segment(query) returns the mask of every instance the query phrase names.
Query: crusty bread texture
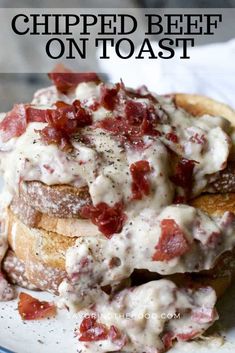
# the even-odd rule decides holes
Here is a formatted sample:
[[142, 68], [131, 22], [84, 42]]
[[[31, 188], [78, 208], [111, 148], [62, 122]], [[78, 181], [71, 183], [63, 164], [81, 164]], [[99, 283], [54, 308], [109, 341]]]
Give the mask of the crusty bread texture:
[[53, 217], [45, 213], [41, 213], [29, 204], [26, 203], [23, 199], [19, 197], [15, 197], [11, 203], [10, 208], [13, 214], [23, 223], [30, 228], [34, 228], [41, 229], [45, 231], [57, 233], [57, 234], [70, 237], [93, 236], [100, 234], [98, 227], [93, 224], [88, 220], [77, 218], [70, 217], [66, 218]]
[[194, 116], [199, 117], [206, 114], [213, 116], [218, 116], [223, 117], [230, 121], [232, 126], [235, 127], [235, 112], [232, 108], [225, 104], [205, 96], [192, 94], [182, 94], [178, 93], [173, 95], [176, 106], [181, 108], [188, 112]]
[[226, 194], [208, 194], [202, 195], [192, 200], [191, 201], [191, 205], [196, 208], [198, 208], [212, 216], [222, 216], [224, 212], [228, 211], [234, 213], [235, 215], [235, 193], [228, 193]]
[[83, 206], [91, 202], [88, 189], [87, 187], [76, 188], [76, 187], [68, 185], [53, 185], [49, 186], [42, 183], [38, 181], [33, 181], [29, 182], [25, 182], [21, 183], [20, 194], [21, 198], [28, 204], [33, 206], [37, 211], [53, 216], [61, 218], [76, 217], [80, 217], [80, 211]]
[[[8, 236], [10, 246], [13, 252], [8, 253], [5, 260], [4, 268], [7, 273], [11, 273], [12, 281], [16, 281], [17, 275], [13, 274], [18, 272], [9, 263], [17, 263], [21, 265], [21, 271], [25, 285], [28, 285], [27, 280], [36, 288], [57, 293], [60, 282], [66, 277], [65, 266], [65, 256], [67, 249], [75, 244], [76, 237], [100, 235], [97, 227], [89, 221], [80, 218], [80, 210], [82, 206], [91, 202], [87, 187], [80, 188], [64, 185], [48, 186], [37, 181], [22, 183], [19, 196], [14, 199], [8, 212], [9, 222], [9, 229]], [[196, 116], [206, 114], [226, 117], [235, 127], [235, 112], [227, 106], [206, 97], [184, 94], [174, 94], [174, 99], [177, 106]], [[231, 190], [224, 188], [227, 193], [221, 194], [222, 186], [218, 184], [212, 191], [218, 194], [203, 195], [191, 201], [191, 205], [202, 210], [210, 215], [217, 216], [222, 215], [226, 210], [235, 213], [235, 194], [228, 191], [235, 191], [235, 188]], [[216, 287], [218, 293], [222, 293], [229, 284], [233, 275], [233, 269], [228, 268], [228, 272], [222, 275], [217, 269], [211, 273], [204, 274], [203, 279], [206, 283]], [[233, 168], [231, 172], [235, 174]], [[177, 276], [173, 276], [176, 280]]]
[[39, 289], [54, 292], [56, 293], [59, 285], [66, 276], [65, 267], [65, 254], [68, 248], [74, 245], [76, 238], [62, 236], [53, 232], [48, 232], [41, 229], [30, 228], [25, 225], [8, 209], [8, 238], [9, 244], [18, 259], [24, 263], [25, 269], [25, 274], [29, 281], [32, 284]]

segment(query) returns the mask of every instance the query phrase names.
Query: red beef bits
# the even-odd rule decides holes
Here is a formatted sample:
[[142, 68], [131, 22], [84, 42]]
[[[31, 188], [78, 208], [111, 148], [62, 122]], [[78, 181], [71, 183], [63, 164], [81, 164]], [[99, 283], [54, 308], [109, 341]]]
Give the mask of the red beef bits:
[[156, 129], [156, 125], [158, 121], [158, 118], [154, 109], [152, 105], [147, 105], [143, 103], [134, 101], [135, 100], [129, 100], [126, 102], [125, 109], [125, 113], [126, 121], [127, 119], [129, 125], [134, 127], [138, 127], [137, 134], [142, 137], [142, 136], [146, 135], [153, 136], [157, 136], [157, 137], [161, 135], [159, 131], [157, 130]]
[[122, 203], [117, 203], [112, 207], [103, 202], [94, 206], [92, 205], [88, 206], [84, 206], [81, 210], [81, 216], [91, 220], [93, 224], [97, 225], [101, 233], [103, 233], [106, 237], [110, 239], [114, 233], [120, 233], [122, 229], [127, 217], [123, 211], [123, 207]]
[[131, 174], [132, 178], [132, 191], [133, 199], [135, 200], [139, 200], [143, 198], [145, 196], [149, 195], [151, 190], [150, 187], [150, 183], [147, 177], [151, 170], [151, 168], [149, 162], [145, 160], [141, 160], [131, 164], [130, 169]]
[[0, 124], [0, 135], [3, 142], [6, 142], [12, 138], [21, 136], [26, 130], [28, 123], [33, 122], [45, 122], [46, 111], [44, 110], [36, 109], [24, 104], [15, 105], [12, 111], [8, 112], [5, 117]]
[[160, 224], [161, 228], [161, 236], [157, 245], [155, 248], [156, 250], [152, 257], [153, 261], [168, 261], [177, 257], [184, 255], [189, 249], [189, 244], [187, 238], [174, 219], [163, 219]]
[[113, 343], [114, 342], [119, 339], [120, 339], [121, 335], [118, 329], [114, 326], [113, 325], [109, 328], [105, 325], [101, 323], [97, 322], [97, 318], [94, 316], [86, 316], [83, 320], [81, 324], [79, 329], [80, 333], [79, 341], [84, 342], [93, 342], [110, 339]]
[[92, 316], [88, 316], [83, 319], [83, 320], [80, 326], [80, 330], [81, 336], [79, 337], [79, 341], [86, 342], [93, 342], [102, 340], [106, 340], [108, 337], [108, 330], [106, 326], [100, 323], [98, 323], [96, 318]]
[[119, 102], [118, 93], [120, 89], [120, 84], [116, 84], [115, 86], [111, 87], [110, 88], [103, 84], [100, 89], [100, 104], [106, 109], [112, 111], [118, 103]]
[[167, 140], [168, 140], [174, 143], [178, 143], [179, 141], [178, 136], [176, 134], [172, 133], [167, 133], [165, 136]]
[[92, 82], [99, 83], [100, 79], [97, 74], [92, 72], [88, 73], [77, 73], [70, 71], [72, 70], [67, 69], [61, 65], [58, 65], [52, 72], [48, 74], [49, 78], [51, 79], [58, 90], [59, 91], [65, 94], [69, 93], [69, 91], [75, 88], [79, 84], [85, 82]]
[[41, 301], [33, 297], [26, 293], [21, 292], [19, 295], [18, 310], [20, 315], [23, 320], [38, 320], [54, 316], [56, 315], [56, 308], [54, 304], [45, 301]]
[[62, 150], [66, 150], [71, 147], [70, 142], [70, 135], [71, 135], [79, 131], [79, 129], [92, 124], [92, 118], [90, 114], [86, 109], [82, 107], [80, 101], [76, 100], [70, 105], [63, 102], [58, 102], [55, 104], [57, 109], [49, 109], [46, 111], [46, 115], [45, 119], [48, 124], [44, 129], [38, 131], [44, 143], [47, 144], [56, 143]]
[[56, 109], [48, 109], [44, 110], [35, 108], [29, 105], [20, 104], [15, 106], [11, 112], [9, 112], [0, 124], [0, 134], [3, 142], [5, 142], [12, 138], [21, 136], [26, 130], [28, 123], [33, 122], [38, 122], [47, 123], [48, 125], [41, 130], [37, 130], [45, 144], [50, 144], [55, 143], [63, 150], [71, 146], [69, 140], [71, 134], [78, 132], [79, 129], [92, 124], [92, 118], [88, 110], [82, 107], [80, 101], [76, 100], [71, 105], [63, 102], [59, 102], [55, 103]]
[[180, 186], [185, 189], [190, 189], [190, 188], [192, 184], [193, 172], [195, 165], [197, 162], [193, 160], [189, 160], [185, 158], [181, 158], [178, 163], [176, 167], [175, 173], [171, 178], [172, 181], [178, 186]]
[[123, 116], [117, 115], [116, 116], [114, 111], [114, 117], [110, 117], [103, 120], [96, 125], [99, 127], [110, 132], [119, 139], [121, 143], [130, 145], [133, 147], [144, 147], [144, 143], [143, 136], [153, 136], [158, 137], [162, 134], [156, 129], [158, 119], [154, 110], [153, 107], [144, 104], [133, 100], [127, 100], [124, 109]]

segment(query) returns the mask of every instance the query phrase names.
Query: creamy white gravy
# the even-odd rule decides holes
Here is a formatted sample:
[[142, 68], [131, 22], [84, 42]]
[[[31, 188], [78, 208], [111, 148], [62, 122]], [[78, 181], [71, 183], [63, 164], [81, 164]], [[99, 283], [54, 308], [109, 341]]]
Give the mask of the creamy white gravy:
[[[224, 214], [224, 219], [215, 219], [192, 207], [185, 205], [172, 205], [176, 187], [170, 178], [171, 166], [174, 162], [169, 150], [181, 157], [196, 161], [193, 173], [192, 196], [200, 194], [207, 185], [208, 176], [215, 177], [217, 172], [225, 168], [231, 145], [229, 134], [230, 126], [224, 118], [205, 116], [196, 119], [175, 106], [170, 98], [154, 95], [157, 100], [155, 110], [159, 112], [160, 119], [158, 129], [162, 133], [159, 138], [144, 136], [144, 148], [139, 149], [129, 146], [123, 147], [118, 140], [108, 132], [100, 128], [86, 127], [81, 132], [90, 140], [89, 144], [82, 143], [77, 136], [71, 140], [75, 150], [71, 153], [65, 153], [58, 149], [56, 145], [44, 145], [37, 132], [46, 125], [42, 123], [29, 123], [24, 134], [5, 143], [0, 142], [0, 169], [5, 181], [5, 189], [12, 195], [17, 192], [20, 181], [38, 180], [48, 185], [61, 184], [70, 184], [78, 187], [88, 185], [94, 207], [103, 201], [111, 207], [118, 202], [124, 202], [127, 219], [121, 232], [108, 239], [97, 231], [97, 237], [79, 237], [75, 247], [68, 250], [66, 257], [66, 267], [69, 277], [75, 279], [64, 281], [60, 287], [61, 302], [70, 308], [81, 309], [96, 303], [99, 315], [104, 315], [108, 302], [99, 286], [117, 284], [130, 276], [134, 269], [145, 269], [162, 274], [170, 274], [180, 272], [194, 272], [211, 268], [220, 254], [234, 247], [235, 239], [232, 230], [221, 225], [228, 215]], [[176, 289], [173, 283], [166, 281], [149, 283], [139, 288], [121, 293], [119, 298], [108, 304], [111, 313], [124, 313], [123, 306], [132, 312], [142, 312], [148, 310], [159, 313], [169, 309], [172, 314], [178, 308], [194, 310], [199, 304], [190, 300], [194, 294], [184, 293]], [[103, 322], [108, 325], [115, 322], [120, 330], [124, 331], [128, 337], [128, 343], [124, 350], [135, 352], [157, 352], [161, 347], [159, 335], [163, 330], [165, 321], [157, 319], [146, 322], [135, 320], [130, 325], [127, 320], [114, 321], [113, 316], [110, 321], [104, 318]], [[161, 236], [161, 222], [164, 218], [174, 220], [183, 232], [189, 248], [186, 253], [167, 261], [154, 261], [153, 256]], [[32, 104], [41, 109], [51, 106], [58, 100], [63, 100], [69, 103], [78, 98], [85, 107], [89, 108], [99, 99], [101, 86], [94, 83], [81, 83], [70, 96], [60, 95], [53, 87], [36, 93]], [[151, 169], [148, 175], [148, 180], [151, 190], [150, 194], [137, 201], [132, 198], [130, 165], [141, 160], [147, 161]], [[91, 114], [95, 123], [113, 115], [106, 109], [102, 107]], [[214, 306], [214, 294], [211, 289], [210, 296], [198, 292], [194, 295], [201, 299], [200, 305], [206, 302], [210, 308]], [[95, 352], [116, 351], [118, 347], [110, 346], [110, 342], [98, 342]], [[181, 327], [188, 329], [190, 319], [187, 313], [179, 323]], [[136, 98], [135, 101], [147, 106], [150, 101], [146, 98]], [[177, 134], [178, 142], [172, 142], [167, 136], [171, 133]], [[218, 235], [220, 241], [211, 244], [210, 239], [213, 234]], [[85, 270], [81, 268], [81, 262], [84, 258], [88, 260]], [[204, 322], [203, 330], [210, 324]], [[88, 351], [94, 352], [92, 344]], [[115, 258], [115, 267], [110, 265]], [[119, 113], [124, 112], [121, 106]]]
[[[80, 319], [79, 324], [86, 318], [90, 316], [96, 317], [98, 323], [103, 323], [108, 329], [113, 325], [119, 331], [119, 336], [116, 340], [109, 338], [95, 342], [79, 342], [79, 347], [85, 353], [95, 352], [100, 353], [119, 351], [126, 352], [137, 352], [158, 353], [166, 350], [163, 343], [165, 337], [170, 333], [180, 341], [183, 337], [194, 333], [196, 338], [203, 332], [218, 318], [214, 308], [216, 297], [214, 290], [210, 288], [201, 288], [196, 291], [181, 289], [177, 288], [171, 281], [165, 280], [157, 280], [138, 287], [121, 291], [110, 301], [104, 297], [98, 301], [93, 309], [81, 311], [79, 314]], [[78, 338], [82, 334], [78, 332]]]

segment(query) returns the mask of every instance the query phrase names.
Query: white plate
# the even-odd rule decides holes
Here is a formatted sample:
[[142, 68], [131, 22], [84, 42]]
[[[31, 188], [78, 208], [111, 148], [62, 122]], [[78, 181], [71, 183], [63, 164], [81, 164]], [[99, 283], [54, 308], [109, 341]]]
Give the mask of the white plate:
[[[58, 314], [56, 318], [37, 321], [22, 321], [18, 313], [17, 306], [17, 300], [6, 303], [0, 303], [0, 353], [7, 353], [11, 352], [20, 353], [77, 353], [77, 339], [74, 335], [74, 329], [77, 325], [77, 315], [69, 313], [65, 310], [58, 310]], [[223, 299], [218, 304], [218, 308], [220, 315], [220, 319], [216, 326], [219, 328], [221, 334], [226, 335], [225, 343], [221, 346], [221, 339], [215, 339], [204, 342], [177, 344], [169, 353], [215, 353], [219, 352], [224, 353], [235, 353], [235, 284], [226, 294]], [[22, 290], [31, 294], [37, 298], [50, 301], [54, 299], [53, 296], [47, 293], [33, 292]]]
[[[77, 353], [77, 340], [74, 336], [74, 329], [76, 326], [76, 316], [69, 313], [65, 310], [59, 310], [56, 318], [34, 321], [22, 321], [17, 309], [17, 300], [4, 303], [0, 303], [0, 346], [1, 346], [17, 353], [64, 353], [69, 351], [71, 353]], [[37, 298], [42, 300], [53, 301], [53, 296], [47, 293], [32, 292], [22, 289], [22, 291], [26, 292]], [[6, 351], [0, 349], [0, 353], [4, 352]]]

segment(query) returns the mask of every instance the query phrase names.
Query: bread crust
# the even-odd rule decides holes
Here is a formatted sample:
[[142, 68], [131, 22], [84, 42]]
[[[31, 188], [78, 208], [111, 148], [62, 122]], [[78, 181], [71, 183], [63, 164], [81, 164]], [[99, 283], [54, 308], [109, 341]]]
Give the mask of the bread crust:
[[50, 292], [56, 295], [59, 295], [58, 288], [62, 280], [66, 278], [66, 272], [60, 269], [51, 267], [39, 262], [31, 261], [28, 257], [26, 262], [20, 260], [12, 250], [9, 250], [4, 258], [2, 266], [3, 270], [6, 275], [9, 282], [15, 285], [32, 290], [40, 290]]
[[[49, 186], [37, 181], [22, 183], [20, 190], [20, 197], [23, 204], [29, 207], [27, 212], [23, 218], [13, 208], [14, 213], [9, 210], [9, 231], [8, 235], [10, 246], [14, 251], [16, 256], [25, 266], [25, 273], [30, 282], [39, 289], [51, 291], [57, 293], [59, 284], [66, 277], [65, 266], [65, 254], [67, 249], [75, 244], [76, 236], [90, 235], [89, 230], [91, 225], [89, 221], [79, 220], [80, 214], [80, 210], [83, 205], [91, 203], [89, 192], [87, 187], [83, 188], [77, 188], [67, 185], [59, 185]], [[175, 94], [174, 99], [177, 106], [185, 110], [195, 116], [200, 116], [204, 114], [222, 116], [228, 119], [235, 127], [235, 112], [230, 108], [209, 98], [197, 95]], [[210, 215], [222, 215], [226, 210], [235, 213], [235, 194], [230, 194], [202, 195], [191, 202], [192, 205], [206, 212]], [[203, 276], [205, 284], [215, 286], [218, 293], [222, 292], [230, 283], [233, 276], [233, 270], [229, 269], [224, 275], [218, 275], [212, 271], [207, 277]], [[25, 225], [20, 221], [20, 217], [25, 224], [25, 216], [31, 219], [30, 227]], [[95, 234], [97, 232], [97, 228], [92, 228]]]
[[[33, 205], [33, 209], [35, 210], [34, 217], [40, 217], [40, 214], [36, 214], [36, 211], [51, 217], [60, 218], [80, 218], [80, 211], [83, 206], [91, 203], [88, 187], [87, 186], [79, 188], [68, 185], [46, 185], [38, 181], [29, 181], [25, 182], [22, 182], [20, 188], [20, 197], [26, 205]], [[200, 116], [207, 114], [214, 116], [221, 116], [229, 120], [235, 129], [235, 111], [228, 106], [205, 96], [189, 94], [177, 94], [172, 95], [176, 106], [183, 109], [194, 116]], [[227, 192], [235, 192], [235, 185], [233, 185], [233, 190], [224, 190]], [[33, 225], [37, 227], [37, 222]], [[235, 152], [231, 154], [235, 156]], [[224, 184], [226, 188], [226, 180]], [[218, 187], [222, 187], [221, 183]]]
[[228, 193], [224, 194], [208, 194], [202, 195], [190, 201], [192, 207], [198, 208], [212, 216], [221, 216], [227, 211], [231, 212], [235, 214], [235, 193]]
[[31, 228], [32, 227], [37, 227], [41, 219], [42, 215], [42, 213], [36, 210], [31, 204], [27, 204], [23, 198], [19, 196], [14, 196], [11, 202], [10, 207], [11, 210], [19, 219], [21, 221], [26, 225]]
[[24, 200], [19, 197], [14, 197], [12, 202], [10, 206], [10, 210], [16, 215], [19, 220], [26, 225], [31, 228], [35, 228], [42, 229], [46, 231], [56, 233], [65, 236], [72, 237], [91, 236], [95, 236], [100, 234], [97, 226], [92, 223], [88, 220], [77, 218], [60, 218], [52, 217], [46, 214], [44, 214], [36, 210], [30, 205], [25, 203]]
[[24, 262], [17, 258], [16, 254], [11, 250], [8, 250], [8, 251], [4, 259], [2, 264], [2, 268], [4, 272], [7, 276], [7, 278], [10, 282], [10, 283], [32, 290], [38, 290], [38, 289], [34, 284], [30, 283], [25, 270], [25, 266]]
[[231, 193], [235, 192], [235, 161], [229, 161], [227, 167], [223, 170], [219, 172], [219, 176], [217, 180], [207, 186], [207, 192], [214, 193]]
[[[20, 193], [20, 197], [24, 199], [25, 203], [33, 206], [35, 210], [52, 217], [65, 218], [76, 218], [80, 217], [80, 211], [82, 206], [91, 203], [88, 187], [83, 187], [79, 188], [68, 185], [51, 185], [49, 186], [37, 181], [29, 181], [21, 183]], [[207, 114], [214, 116], [221, 116], [227, 119], [231, 122], [233, 127], [235, 127], [235, 111], [228, 106], [205, 96], [189, 94], [180, 94], [173, 94], [173, 98], [176, 105], [191, 114], [198, 117]]]
[[45, 230], [50, 232], [54, 232], [61, 235], [71, 237], [95, 236], [102, 234], [99, 231], [97, 226], [92, 223], [88, 220], [71, 218], [69, 219], [65, 219], [48, 217], [47, 215], [43, 214], [37, 226], [37, 228]]
[[[29, 228], [18, 219], [9, 208], [8, 211], [8, 237], [10, 246], [16, 253], [17, 257], [24, 261], [27, 254], [27, 248], [31, 256], [35, 261], [39, 260], [52, 267], [57, 267], [65, 270], [65, 254], [67, 249], [75, 244], [76, 237], [70, 237], [64, 236], [56, 232], [52, 232], [37, 228]], [[198, 208], [212, 216], [221, 216], [227, 211], [235, 213], [235, 193], [229, 193], [227, 194], [206, 194], [198, 197], [191, 201], [191, 205]], [[74, 224], [76, 228], [77, 222], [75, 219]], [[85, 232], [82, 236], [86, 236]], [[53, 227], [53, 222], [50, 226]]]
[[83, 206], [91, 203], [89, 192], [87, 187], [76, 188], [76, 187], [68, 185], [46, 185], [41, 182], [37, 181], [30, 181], [21, 183], [20, 190], [20, 196], [26, 204], [33, 205], [34, 209], [42, 213], [59, 218], [80, 217], [80, 211]]
[[193, 94], [188, 94], [178, 93], [173, 95], [176, 106], [181, 108], [185, 110], [194, 116], [198, 116], [199, 117], [206, 114], [213, 116], [218, 116], [223, 117], [230, 121], [233, 127], [235, 127], [235, 112], [232, 108], [225, 104], [205, 96]]
[[[8, 212], [9, 220], [9, 224], [8, 237], [10, 246], [14, 250], [17, 257], [25, 263], [26, 275], [30, 282], [40, 289], [50, 291], [54, 293], [58, 293], [58, 287], [62, 280], [66, 277], [65, 266], [65, 254], [67, 249], [75, 244], [76, 238], [65, 237], [53, 232], [48, 232], [41, 229], [30, 228], [25, 225], [9, 210]], [[230, 284], [235, 272], [235, 264], [233, 263], [234, 253], [226, 253], [221, 256], [216, 265], [214, 270], [204, 271], [199, 274], [193, 274], [193, 281], [191, 275], [172, 275], [170, 278], [175, 281], [178, 279], [181, 284], [185, 283], [186, 277], [197, 284], [210, 285], [216, 289], [217, 293], [221, 295]], [[192, 205], [202, 210], [212, 216], [221, 216], [224, 212], [229, 211], [235, 213], [235, 194], [202, 195], [191, 202]], [[143, 278], [148, 279], [144, 273]], [[233, 265], [229, 267], [228, 263]]]
[[25, 225], [8, 209], [8, 239], [11, 249], [15, 252], [17, 257], [22, 261], [26, 262], [28, 258], [33, 261], [37, 262], [41, 262], [53, 268], [65, 269], [65, 254], [68, 248], [75, 244], [76, 238], [72, 237], [65, 237], [54, 232], [48, 232], [42, 229], [30, 228]]
[[66, 278], [65, 263], [65, 256], [67, 249], [75, 244], [76, 238], [69, 237], [65, 237], [55, 233], [28, 227], [21, 222], [9, 209], [8, 212], [8, 239], [10, 247], [14, 252], [16, 256], [25, 266], [25, 275], [29, 282], [37, 288], [41, 290], [49, 291], [58, 295], [58, 287], [62, 280]]
[[62, 268], [48, 266], [48, 265], [44, 263], [39, 261], [35, 261], [35, 259], [29, 256], [25, 264], [26, 269], [25, 273], [28, 279], [28, 281], [42, 291], [50, 292], [56, 295], [60, 294], [58, 290], [59, 286], [63, 280], [67, 277], [66, 271], [61, 269]]

